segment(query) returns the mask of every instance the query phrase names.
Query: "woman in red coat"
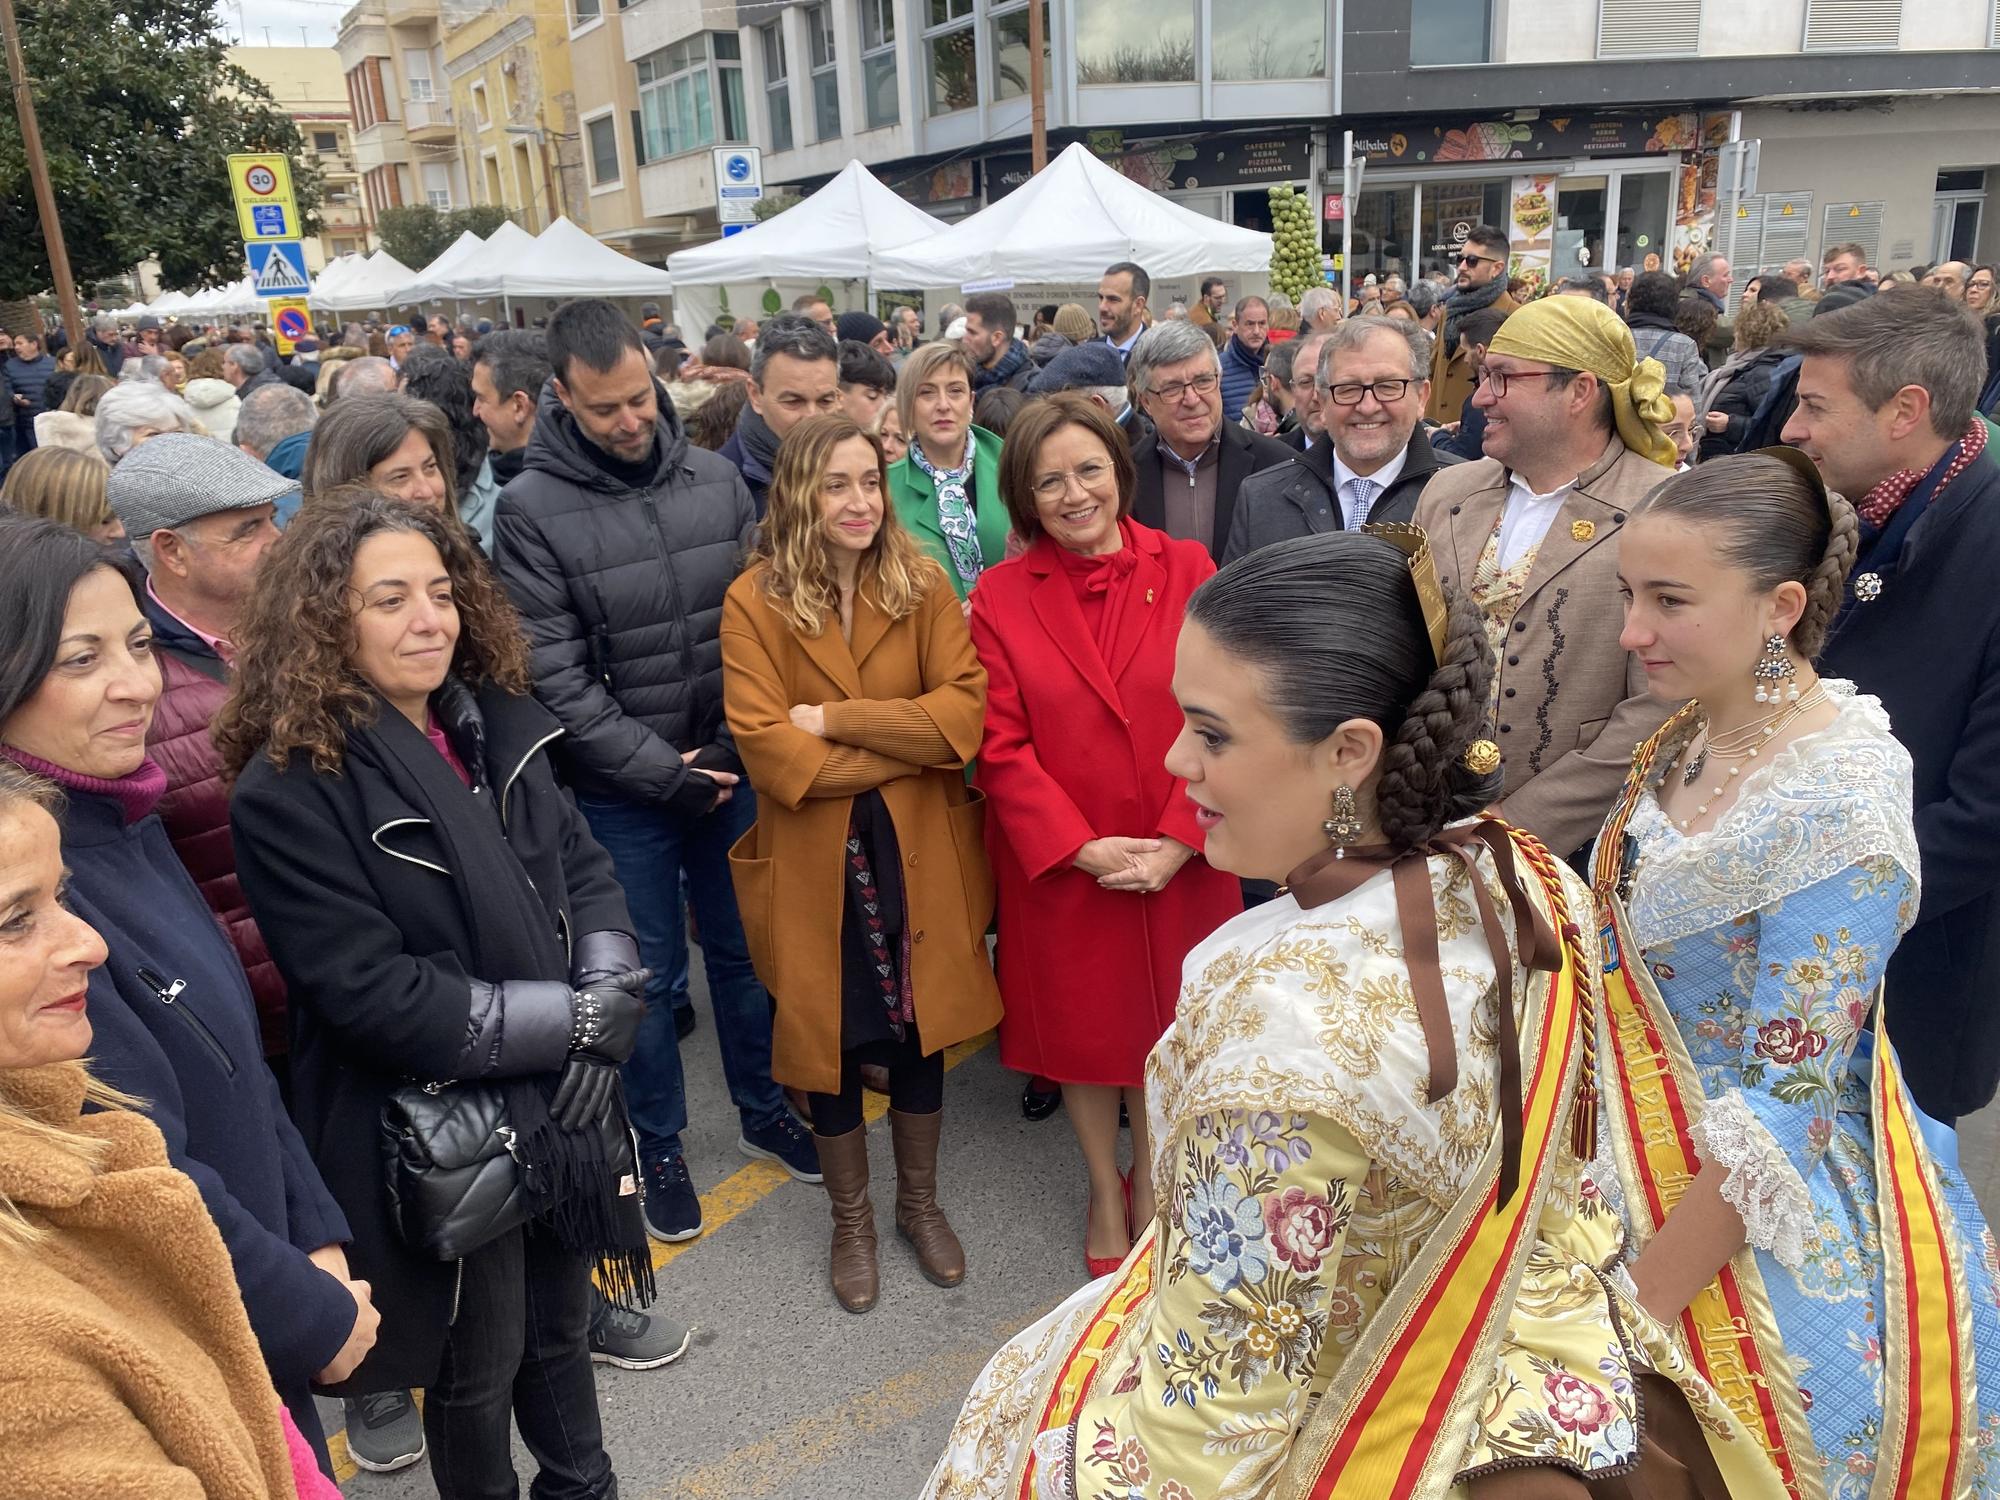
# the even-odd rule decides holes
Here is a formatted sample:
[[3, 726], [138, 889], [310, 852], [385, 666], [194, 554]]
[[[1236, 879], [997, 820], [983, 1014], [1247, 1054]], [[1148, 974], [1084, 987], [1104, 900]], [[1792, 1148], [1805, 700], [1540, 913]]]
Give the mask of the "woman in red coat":
[[[1214, 569], [1206, 550], [1129, 520], [1135, 474], [1125, 441], [1106, 412], [1080, 395], [1033, 402], [1016, 418], [1001, 457], [1000, 489], [1026, 553], [987, 570], [972, 597], [971, 634], [989, 678], [985, 733], [975, 774], [989, 801], [988, 847], [999, 897], [1002, 1062], [1012, 1069], [1057, 1079], [1091, 1175], [1086, 1255], [1093, 1276], [1114, 1268], [1130, 1246], [1130, 1228], [1153, 1215], [1143, 1091], [1144, 1059], [1172, 1020], [1183, 960], [1189, 949], [1242, 907], [1236, 880], [1207, 866], [1186, 788], [1162, 763], [1182, 724], [1170, 686], [1176, 642], [1187, 600]], [[1127, 1105], [1134, 1142], [1129, 1200], [1118, 1169], [1119, 1104]]]

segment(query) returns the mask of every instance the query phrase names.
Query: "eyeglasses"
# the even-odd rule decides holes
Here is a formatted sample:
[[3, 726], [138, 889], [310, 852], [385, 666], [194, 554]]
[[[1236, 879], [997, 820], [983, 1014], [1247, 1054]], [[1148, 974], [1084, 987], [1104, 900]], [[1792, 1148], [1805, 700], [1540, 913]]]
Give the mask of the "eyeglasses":
[[1500, 264], [1500, 259], [1496, 257], [1485, 257], [1469, 252], [1462, 252], [1456, 258], [1456, 263], [1461, 266], [1471, 266], [1483, 263]]
[[1151, 387], [1150, 393], [1168, 403], [1179, 403], [1190, 389], [1205, 397], [1215, 392], [1219, 385], [1220, 378], [1218, 373], [1208, 372], [1186, 381], [1179, 381]]
[[1409, 379], [1390, 379], [1366, 383], [1340, 383], [1329, 388], [1328, 395], [1337, 406], [1358, 406], [1365, 396], [1372, 394], [1378, 403], [1388, 405], [1402, 399], [1415, 382]]
[[1112, 474], [1112, 465], [1104, 461], [1088, 461], [1071, 470], [1046, 474], [1034, 480], [1031, 487], [1034, 495], [1041, 500], [1057, 500], [1067, 493], [1069, 481], [1072, 477], [1087, 491], [1094, 490]]
[[1557, 374], [1556, 370], [1507, 372], [1497, 370], [1489, 365], [1482, 368], [1475, 378], [1477, 384], [1485, 386], [1496, 399], [1505, 399], [1510, 381], [1552, 377]]

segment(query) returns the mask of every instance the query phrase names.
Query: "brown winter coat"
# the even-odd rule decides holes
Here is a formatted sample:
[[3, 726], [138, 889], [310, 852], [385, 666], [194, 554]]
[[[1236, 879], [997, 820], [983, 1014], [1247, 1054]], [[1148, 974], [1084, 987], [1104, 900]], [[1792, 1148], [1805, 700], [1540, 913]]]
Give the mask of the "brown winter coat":
[[0, 1073], [0, 1088], [14, 1106], [47, 1125], [108, 1141], [109, 1152], [97, 1168], [71, 1160], [19, 1127], [0, 1120], [0, 1196], [47, 1233], [31, 1250], [0, 1249], [0, 1495], [48, 1500], [103, 1500], [113, 1496], [166, 1500], [293, 1500], [296, 1493], [275, 1392], [244, 1310], [228, 1253], [193, 1181], [170, 1166], [162, 1134], [143, 1114], [120, 1110], [81, 1115], [85, 1076], [81, 1068], [61, 1065]]
[[[1657, 729], [1674, 707], [1650, 696], [1642, 666], [1618, 643], [1624, 619], [1617, 572], [1618, 537], [1630, 510], [1672, 472], [1628, 448], [1614, 435], [1599, 458], [1579, 475], [1539, 548], [1496, 667], [1500, 697], [1496, 741], [1503, 755], [1503, 813], [1564, 858], [1595, 838], [1628, 773], [1634, 749]], [[1469, 585], [1488, 540], [1499, 524], [1511, 481], [1500, 461], [1488, 458], [1443, 469], [1427, 485], [1417, 506], [1415, 522], [1429, 534], [1440, 579], [1455, 589]]]
[[[865, 583], [855, 602], [851, 643], [835, 623], [813, 638], [804, 637], [772, 607], [761, 589], [768, 565], [752, 565], [728, 589], [721, 626], [725, 713], [758, 800], [758, 821], [730, 852], [732, 873], [753, 965], [776, 1002], [772, 1075], [788, 1086], [815, 1092], [838, 1092], [841, 1070], [843, 861], [852, 797], [877, 788], [890, 812], [903, 861], [918, 1033], [933, 1052], [996, 1025], [1001, 1003], [984, 942], [995, 894], [983, 844], [984, 805], [962, 774], [981, 742], [987, 684], [955, 594], [936, 564], [925, 563], [928, 591], [912, 614], [893, 621], [870, 601]], [[793, 705], [825, 705], [826, 738], [808, 734], [789, 720]]]

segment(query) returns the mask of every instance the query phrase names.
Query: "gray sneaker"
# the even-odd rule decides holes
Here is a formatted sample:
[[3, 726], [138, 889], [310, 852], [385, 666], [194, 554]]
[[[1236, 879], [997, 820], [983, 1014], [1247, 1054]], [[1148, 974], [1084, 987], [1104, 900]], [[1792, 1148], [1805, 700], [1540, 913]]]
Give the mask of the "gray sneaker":
[[593, 1288], [593, 1316], [588, 1334], [592, 1360], [630, 1370], [649, 1370], [669, 1364], [682, 1357], [689, 1344], [693, 1329], [657, 1312], [635, 1311], [609, 1301]]
[[394, 1472], [418, 1463], [426, 1453], [426, 1442], [420, 1416], [409, 1390], [381, 1392], [344, 1400], [347, 1453], [359, 1468], [378, 1473]]

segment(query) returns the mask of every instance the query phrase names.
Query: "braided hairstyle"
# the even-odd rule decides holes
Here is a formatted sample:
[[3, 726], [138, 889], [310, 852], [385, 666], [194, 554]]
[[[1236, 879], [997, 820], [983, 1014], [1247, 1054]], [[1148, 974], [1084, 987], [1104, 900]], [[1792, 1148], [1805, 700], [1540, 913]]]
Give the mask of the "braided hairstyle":
[[1808, 594], [1804, 609], [1788, 641], [1808, 662], [1816, 658], [1844, 601], [1847, 581], [1859, 548], [1859, 521], [1853, 506], [1839, 494], [1827, 490], [1804, 456], [1793, 450], [1766, 450], [1714, 459], [1663, 483], [1632, 509], [1632, 516], [1668, 516], [1709, 532], [1721, 562], [1749, 574], [1757, 591], [1769, 591], [1786, 582], [1799, 582]]
[[1224, 650], [1260, 670], [1266, 705], [1295, 744], [1314, 745], [1350, 719], [1377, 723], [1385, 738], [1375, 797], [1382, 833], [1398, 849], [1422, 843], [1453, 819], [1478, 811], [1487, 801], [1488, 786], [1463, 767], [1462, 756], [1481, 731], [1494, 663], [1479, 615], [1469, 602], [1445, 589], [1448, 614], [1443, 661], [1436, 660], [1404, 552], [1378, 537], [1342, 530], [1262, 549], [1225, 567], [1196, 592], [1186, 614]]

